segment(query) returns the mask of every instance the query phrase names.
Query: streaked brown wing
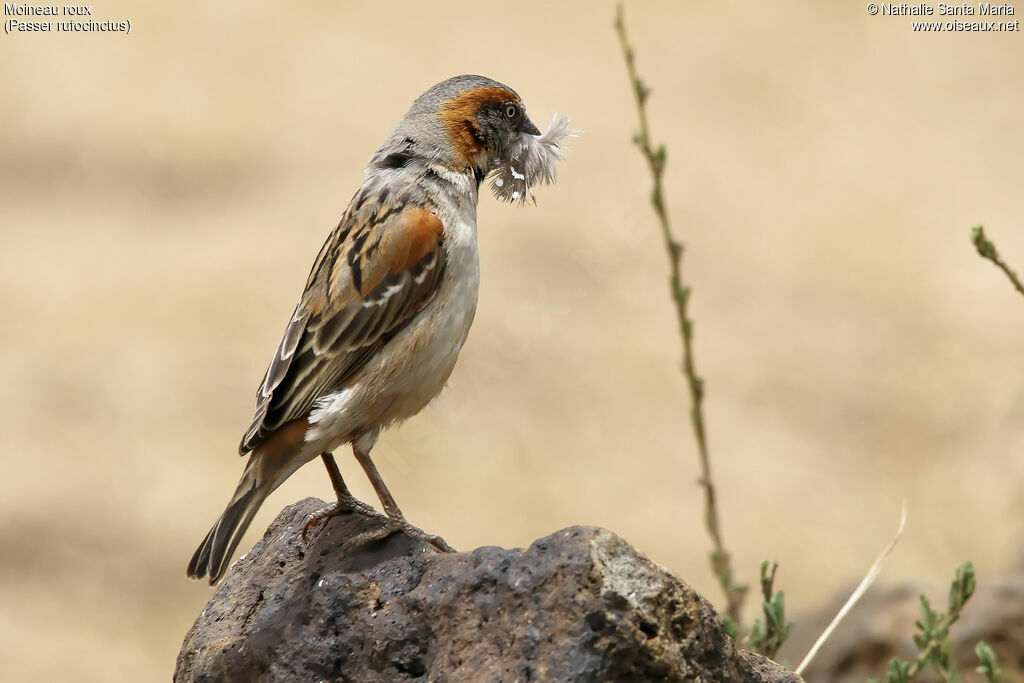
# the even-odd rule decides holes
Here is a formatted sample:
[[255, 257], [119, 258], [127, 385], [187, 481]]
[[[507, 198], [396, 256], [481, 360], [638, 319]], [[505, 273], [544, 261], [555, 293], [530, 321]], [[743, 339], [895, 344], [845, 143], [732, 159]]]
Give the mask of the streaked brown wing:
[[308, 414], [315, 400], [342, 386], [434, 297], [445, 267], [441, 219], [423, 207], [399, 211], [382, 207], [372, 214], [366, 209], [348, 212], [330, 240], [323, 247], [312, 270], [301, 301], [296, 308], [258, 392], [254, 418], [239, 447], [242, 456], [264, 443], [281, 425]]

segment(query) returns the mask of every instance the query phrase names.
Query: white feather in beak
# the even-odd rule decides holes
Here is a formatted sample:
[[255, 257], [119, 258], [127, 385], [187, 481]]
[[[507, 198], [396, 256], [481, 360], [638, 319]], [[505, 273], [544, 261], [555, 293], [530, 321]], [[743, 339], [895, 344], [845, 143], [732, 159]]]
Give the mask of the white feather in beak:
[[490, 174], [490, 189], [498, 199], [510, 202], [525, 203], [528, 198], [535, 203], [533, 187], [538, 184], [552, 184], [556, 178], [556, 163], [565, 159], [564, 152], [559, 143], [567, 137], [577, 137], [579, 131], [569, 129], [569, 118], [555, 114], [546, 132], [541, 135], [533, 135], [524, 132], [519, 134], [509, 147], [507, 157], [493, 160]]

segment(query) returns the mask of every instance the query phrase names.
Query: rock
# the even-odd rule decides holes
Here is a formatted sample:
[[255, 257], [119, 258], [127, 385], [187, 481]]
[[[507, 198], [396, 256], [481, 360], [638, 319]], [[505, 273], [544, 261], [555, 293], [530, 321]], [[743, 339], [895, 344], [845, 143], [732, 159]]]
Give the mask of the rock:
[[235, 564], [185, 638], [174, 676], [176, 681], [328, 680], [335, 681], [771, 681], [775, 683], [799, 682], [801, 678], [759, 655], [736, 649], [711, 605], [684, 583], [638, 553], [622, 539], [603, 529], [575, 526], [536, 541], [527, 549], [479, 548], [470, 552], [446, 554], [401, 534], [342, 555], [338, 550], [344, 540], [376, 523], [355, 515], [335, 516], [317, 531], [306, 548], [299, 535], [305, 516], [324, 505], [320, 500], [306, 499], [284, 509], [253, 549]]

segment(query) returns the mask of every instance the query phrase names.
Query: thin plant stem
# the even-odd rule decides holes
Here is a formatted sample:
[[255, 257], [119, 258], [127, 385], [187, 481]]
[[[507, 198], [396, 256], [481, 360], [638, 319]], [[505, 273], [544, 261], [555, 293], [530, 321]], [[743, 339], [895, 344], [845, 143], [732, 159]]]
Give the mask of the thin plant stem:
[[906, 524], [907, 516], [907, 504], [904, 499], [901, 509], [901, 514], [897, 531], [892, 539], [872, 565], [860, 583], [827, 627], [814, 644], [795, 671], [798, 675], [802, 675], [821, 647], [828, 639], [843, 620], [877, 578], [885, 562], [901, 538]]
[[712, 477], [703, 409], [704, 384], [696, 369], [693, 346], [693, 323], [688, 314], [688, 306], [691, 290], [684, 282], [682, 270], [683, 245], [674, 237], [664, 199], [663, 180], [666, 161], [666, 150], [664, 145], [653, 146], [651, 139], [646, 104], [650, 91], [637, 73], [633, 48], [626, 34], [623, 7], [618, 5], [615, 25], [621, 45], [638, 111], [640, 128], [634, 139], [648, 165], [653, 181], [651, 202], [659, 223], [670, 267], [669, 291], [675, 305], [683, 348], [683, 372], [688, 386], [691, 402], [690, 419], [697, 444], [701, 473], [699, 481], [705, 496], [705, 508], [704, 521], [714, 547], [711, 556], [712, 568], [726, 596], [725, 615], [738, 624], [746, 587], [735, 582], [730, 555], [724, 544], [718, 516], [715, 488]]
[[1004, 272], [1018, 292], [1024, 295], [1024, 286], [1017, 275], [1000, 257], [994, 243], [987, 239], [985, 235], [983, 226], [979, 226], [973, 228], [971, 234], [972, 242], [980, 256], [991, 261]]

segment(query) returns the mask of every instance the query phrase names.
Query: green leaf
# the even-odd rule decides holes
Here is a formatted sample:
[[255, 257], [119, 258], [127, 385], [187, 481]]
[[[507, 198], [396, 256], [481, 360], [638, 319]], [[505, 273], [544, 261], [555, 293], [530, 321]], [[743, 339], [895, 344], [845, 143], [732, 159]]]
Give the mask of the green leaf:
[[983, 675], [988, 683], [1002, 683], [1004, 680], [1003, 672], [999, 665], [997, 657], [994, 651], [986, 642], [982, 640], [975, 646], [975, 651], [980, 663], [976, 670], [978, 673]]
[[985, 237], [983, 226], [979, 225], [971, 229], [971, 240], [979, 254], [983, 257], [994, 260], [999, 257], [994, 243], [989, 240]]
[[723, 627], [729, 637], [735, 641], [738, 634], [739, 628], [739, 624], [727, 616], [723, 616]]
[[955, 578], [950, 587], [949, 608], [950, 615], [958, 615], [967, 601], [974, 593], [976, 586], [973, 564], [970, 562], [964, 562], [957, 568]]
[[910, 663], [901, 661], [897, 658], [894, 658], [889, 661], [888, 676], [888, 683], [908, 683], [910, 679]]

